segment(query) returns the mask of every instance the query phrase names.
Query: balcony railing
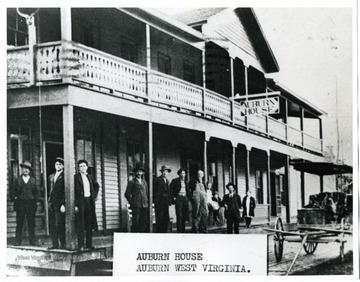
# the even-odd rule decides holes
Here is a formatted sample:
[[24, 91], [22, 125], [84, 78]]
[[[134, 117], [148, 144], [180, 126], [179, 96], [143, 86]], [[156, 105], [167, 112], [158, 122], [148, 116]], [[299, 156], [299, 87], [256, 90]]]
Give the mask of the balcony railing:
[[[36, 71], [35, 78], [36, 82], [51, 83], [65, 82], [70, 83], [79, 83], [89, 86], [107, 89], [114, 95], [125, 94], [143, 98], [151, 103], [157, 103], [190, 111], [207, 117], [211, 117], [227, 123], [237, 125], [276, 139], [287, 144], [322, 153], [322, 140], [309, 135], [270, 117], [259, 115], [250, 115], [246, 117], [241, 114], [240, 103], [231, 100], [217, 93], [179, 79], [138, 65], [95, 49], [71, 42], [56, 42], [38, 45], [35, 52]], [[8, 50], [7, 57], [7, 79], [8, 87], [17, 87], [31, 84], [31, 67], [28, 47], [16, 47]]]

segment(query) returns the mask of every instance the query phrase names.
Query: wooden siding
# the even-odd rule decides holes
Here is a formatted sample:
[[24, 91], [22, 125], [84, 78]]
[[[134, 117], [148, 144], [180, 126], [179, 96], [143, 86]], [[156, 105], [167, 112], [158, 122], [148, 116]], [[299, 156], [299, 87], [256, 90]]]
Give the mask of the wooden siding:
[[95, 153], [96, 173], [96, 179], [100, 187], [99, 186], [98, 198], [96, 202], [96, 213], [98, 226], [99, 230], [103, 230], [103, 192], [104, 186], [102, 182], [101, 171], [102, 167], [101, 158], [101, 150], [100, 143], [96, 141], [95, 148]]

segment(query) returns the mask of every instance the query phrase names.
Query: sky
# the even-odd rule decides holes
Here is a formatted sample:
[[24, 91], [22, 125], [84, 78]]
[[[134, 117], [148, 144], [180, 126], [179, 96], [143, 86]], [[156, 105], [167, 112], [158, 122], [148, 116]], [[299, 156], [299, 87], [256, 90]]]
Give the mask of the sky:
[[[279, 73], [266, 75], [273, 78], [326, 113], [323, 117], [323, 134], [324, 146], [332, 146], [332, 151], [337, 157], [337, 144], [340, 143], [339, 158], [347, 164], [351, 165], [353, 161], [353, 115], [356, 108], [353, 109], [353, 97], [356, 92], [353, 88], [354, 79], [353, 74], [353, 43], [355, 42], [352, 24], [353, 17], [351, 8], [291, 8], [275, 8], [271, 7], [265, 8], [254, 7], [254, 10], [277, 61], [280, 67]], [[158, 9], [169, 15], [187, 9], [168, 9]], [[339, 143], [337, 131], [337, 117], [338, 115]]]

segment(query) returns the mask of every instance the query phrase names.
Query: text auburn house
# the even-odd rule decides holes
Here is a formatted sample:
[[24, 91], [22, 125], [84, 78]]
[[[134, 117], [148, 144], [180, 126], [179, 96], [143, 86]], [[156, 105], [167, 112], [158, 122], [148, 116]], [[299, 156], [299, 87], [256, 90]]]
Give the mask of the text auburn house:
[[[293, 161], [324, 161], [321, 116], [323, 112], [277, 82], [267, 77], [268, 73], [279, 72], [279, 67], [253, 10], [249, 8], [219, 8], [203, 9], [179, 15], [176, 21], [152, 9], [132, 8], [41, 8], [35, 15], [34, 23], [28, 23], [15, 9], [8, 9], [7, 49], [8, 167], [8, 192], [14, 178], [19, 175], [19, 164], [26, 160], [31, 160], [42, 196], [38, 204], [36, 227], [37, 234], [48, 234], [47, 203], [47, 176], [53, 172], [53, 162], [57, 156], [64, 156], [67, 206], [73, 205], [73, 175], [76, 171], [76, 160], [85, 159], [89, 162], [90, 172], [101, 186], [96, 206], [99, 228], [103, 234], [127, 230], [128, 218], [124, 193], [134, 165], [140, 161], [146, 169], [145, 178], [150, 185], [150, 199], [152, 203], [152, 179], [159, 174], [160, 167], [165, 164], [173, 168], [169, 178], [175, 178], [177, 169], [185, 166], [190, 177], [194, 177], [198, 169], [204, 169], [206, 181], [211, 182], [221, 197], [226, 193], [225, 185], [230, 181], [236, 182], [241, 198], [249, 188], [257, 201], [255, 223], [267, 223], [280, 214], [287, 222], [296, 222], [297, 209], [303, 206], [309, 194], [320, 192], [322, 179], [293, 170]], [[8, 196], [7, 237], [13, 237], [15, 230], [15, 214]], [[67, 221], [67, 239], [72, 233], [73, 212], [68, 208]], [[303, 185], [311, 180], [312, 186]]]

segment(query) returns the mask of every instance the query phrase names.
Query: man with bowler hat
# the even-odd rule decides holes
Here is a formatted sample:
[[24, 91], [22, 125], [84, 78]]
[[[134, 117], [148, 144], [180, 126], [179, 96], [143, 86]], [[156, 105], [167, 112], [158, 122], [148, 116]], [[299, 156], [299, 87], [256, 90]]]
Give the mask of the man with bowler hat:
[[189, 204], [190, 192], [188, 184], [186, 180], [186, 169], [180, 168], [177, 173], [180, 177], [173, 179], [170, 185], [171, 191], [171, 195], [172, 203], [175, 203], [177, 230], [178, 233], [185, 233], [185, 223], [189, 218]]
[[28, 229], [29, 237], [29, 242], [31, 246], [36, 246], [35, 235], [35, 218], [37, 206], [37, 201], [39, 196], [39, 192], [37, 187], [35, 178], [29, 173], [32, 171], [32, 165], [28, 160], [23, 163], [19, 165], [22, 169], [22, 174], [17, 178], [15, 180], [13, 184], [12, 195], [12, 199], [14, 202], [14, 209], [16, 212], [16, 234], [15, 245], [20, 247], [22, 240], [22, 234], [23, 224], [26, 216]]
[[235, 234], [239, 234], [240, 213], [241, 203], [241, 198], [236, 192], [236, 185], [232, 183], [228, 183], [226, 186], [227, 190], [228, 188], [229, 193], [225, 195], [221, 203], [221, 205], [225, 207], [225, 217], [227, 221], [227, 233], [232, 235], [233, 231]]
[[153, 193], [153, 199], [155, 206], [156, 228], [156, 233], [166, 233], [169, 225], [169, 206], [171, 205], [170, 184], [167, 178], [168, 173], [172, 171], [168, 166], [164, 165], [160, 168], [161, 176], [154, 178]]
[[65, 206], [64, 171], [64, 159], [58, 156], [55, 160], [55, 172], [49, 176], [48, 181], [50, 189], [48, 200], [49, 220], [49, 225], [50, 233], [52, 241], [52, 246], [48, 249], [55, 249], [59, 248], [59, 240], [60, 242], [60, 248], [65, 250]]
[[78, 160], [79, 173], [74, 176], [75, 194], [75, 206], [76, 222], [78, 241], [78, 247], [80, 250], [84, 250], [84, 233], [86, 233], [86, 249], [93, 249], [92, 240], [92, 232], [98, 230], [95, 208], [95, 202], [97, 199], [99, 189], [99, 185], [87, 172], [88, 166], [88, 162], [85, 160]]
[[129, 203], [132, 210], [132, 221], [131, 232], [148, 232], [148, 210], [149, 206], [148, 201], [148, 186], [146, 181], [142, 177], [145, 171], [140, 165], [141, 164], [136, 164], [133, 170], [135, 177], [130, 181], [128, 183], [125, 194], [125, 197]]

